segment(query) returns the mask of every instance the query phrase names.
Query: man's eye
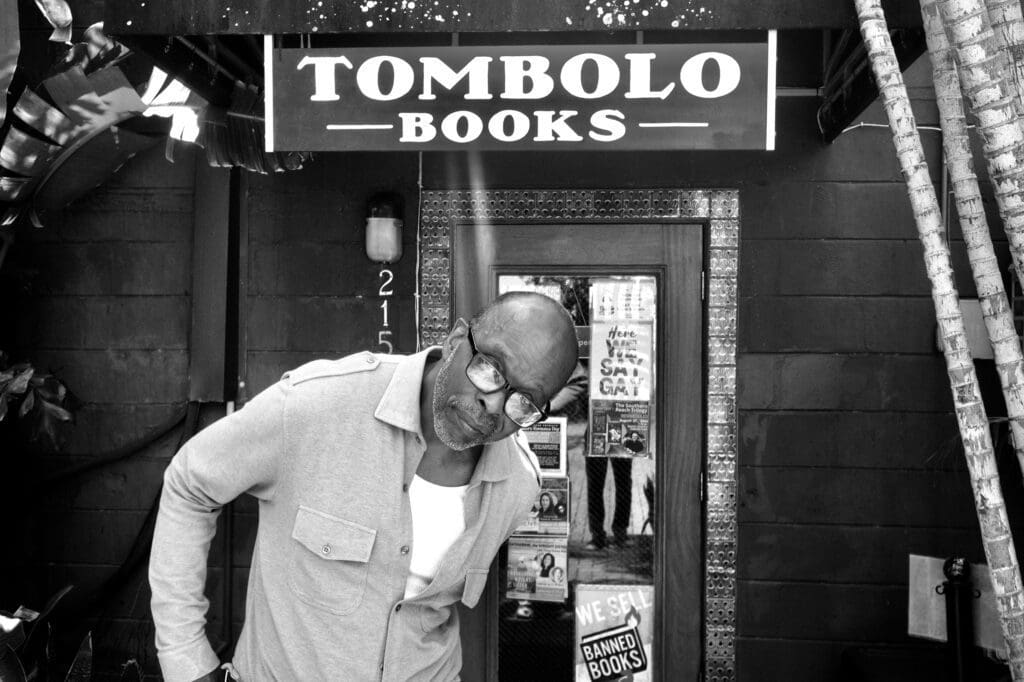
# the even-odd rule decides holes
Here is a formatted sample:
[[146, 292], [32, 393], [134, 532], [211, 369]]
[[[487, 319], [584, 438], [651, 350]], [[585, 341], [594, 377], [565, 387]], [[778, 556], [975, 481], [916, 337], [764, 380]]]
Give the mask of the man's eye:
[[488, 368], [490, 373], [490, 377], [494, 383], [499, 384], [504, 384], [504, 377], [500, 370], [492, 363], [489, 360], [486, 364]]

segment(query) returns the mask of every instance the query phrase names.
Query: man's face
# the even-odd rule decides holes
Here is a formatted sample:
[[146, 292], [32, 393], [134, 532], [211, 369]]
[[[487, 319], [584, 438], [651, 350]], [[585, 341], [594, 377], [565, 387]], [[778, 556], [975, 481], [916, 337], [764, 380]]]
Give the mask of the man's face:
[[[443, 443], [454, 450], [464, 450], [484, 443], [498, 441], [521, 428], [504, 413], [504, 404], [509, 392], [504, 390], [486, 393], [476, 388], [466, 375], [465, 369], [473, 356], [467, 337], [467, 327], [460, 325], [450, 335], [451, 351], [442, 359], [433, 393], [433, 419], [436, 434]], [[473, 337], [478, 351], [495, 363], [512, 388], [529, 396], [537, 406], [544, 406], [560, 386], [560, 360], [564, 362], [564, 355], [552, 348], [543, 328], [529, 331], [523, 324], [490, 324], [483, 328], [473, 330]]]

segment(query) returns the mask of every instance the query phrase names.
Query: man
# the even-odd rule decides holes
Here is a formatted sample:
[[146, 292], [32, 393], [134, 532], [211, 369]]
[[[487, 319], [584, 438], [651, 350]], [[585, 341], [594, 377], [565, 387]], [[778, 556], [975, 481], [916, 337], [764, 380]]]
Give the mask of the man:
[[178, 453], [167, 470], [149, 569], [157, 647], [166, 681], [216, 679], [218, 661], [204, 633], [206, 560], [219, 508], [245, 491], [259, 499], [259, 524], [248, 584], [246, 619], [232, 663], [241, 680], [458, 680], [461, 661], [456, 601], [476, 605], [496, 551], [529, 512], [539, 490], [536, 463], [517, 430], [544, 417], [547, 403], [569, 377], [578, 357], [573, 323], [558, 303], [537, 294], [518, 293], [502, 296], [467, 324], [460, 320], [441, 346], [407, 357], [359, 354], [334, 361], [316, 361], [289, 373], [239, 411], [202, 431]]

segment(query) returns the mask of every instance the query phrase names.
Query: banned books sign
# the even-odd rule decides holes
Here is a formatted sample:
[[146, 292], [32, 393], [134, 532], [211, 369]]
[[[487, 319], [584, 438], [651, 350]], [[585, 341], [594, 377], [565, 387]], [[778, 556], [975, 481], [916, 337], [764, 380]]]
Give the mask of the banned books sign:
[[275, 48], [273, 36], [265, 36], [266, 151], [431, 150], [472, 149], [507, 150], [552, 149], [774, 149], [775, 120], [775, 32], [771, 30], [752, 42], [622, 45], [475, 46], [471, 47]]
[[652, 679], [651, 668], [653, 625], [653, 587], [649, 585], [595, 585], [579, 584], [576, 588], [575, 611], [576, 633], [575, 682], [605, 682], [626, 679], [636, 682], [648, 682]]

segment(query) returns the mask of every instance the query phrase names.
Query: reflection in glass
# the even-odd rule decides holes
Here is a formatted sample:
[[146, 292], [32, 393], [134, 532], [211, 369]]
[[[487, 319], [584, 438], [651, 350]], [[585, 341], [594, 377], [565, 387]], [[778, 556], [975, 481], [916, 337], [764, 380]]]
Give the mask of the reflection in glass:
[[653, 524], [656, 436], [655, 384], [656, 373], [656, 279], [651, 276], [620, 277], [500, 275], [499, 293], [521, 290], [536, 291], [559, 301], [575, 320], [582, 357], [566, 386], [551, 399], [550, 418], [526, 431], [546, 477], [531, 519], [513, 536], [502, 558], [504, 591], [499, 634], [499, 673], [502, 680], [574, 680], [574, 586], [584, 584], [652, 585], [653, 581]]

